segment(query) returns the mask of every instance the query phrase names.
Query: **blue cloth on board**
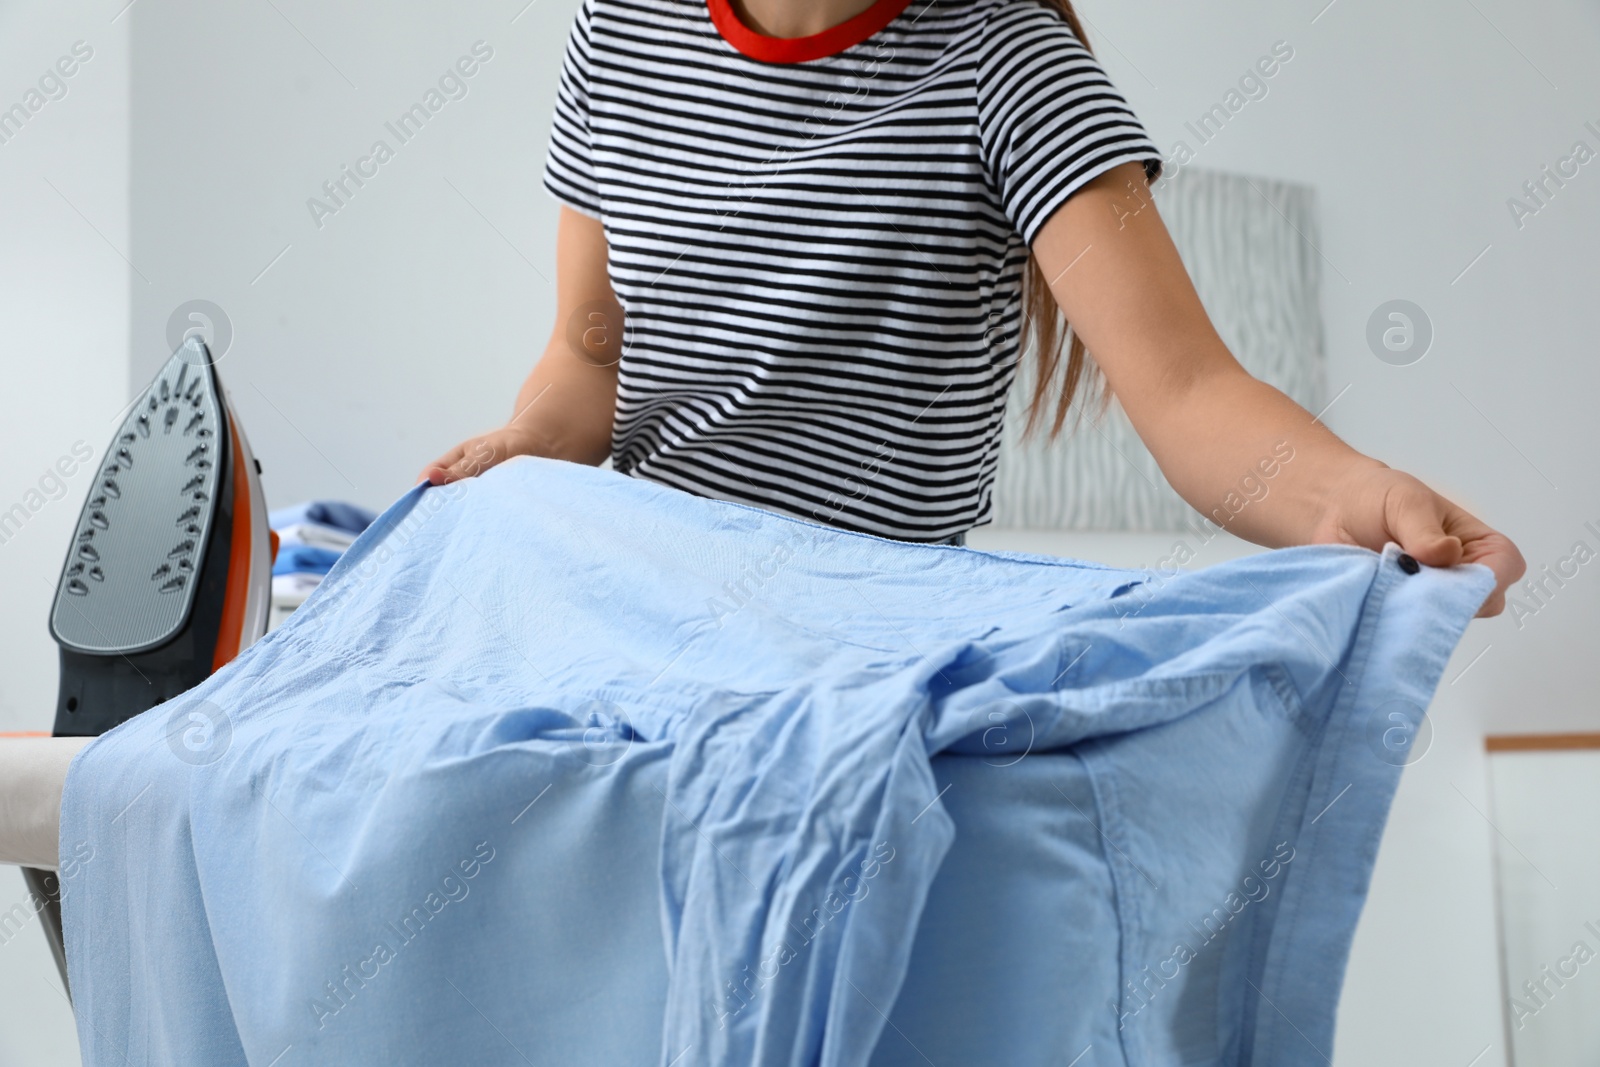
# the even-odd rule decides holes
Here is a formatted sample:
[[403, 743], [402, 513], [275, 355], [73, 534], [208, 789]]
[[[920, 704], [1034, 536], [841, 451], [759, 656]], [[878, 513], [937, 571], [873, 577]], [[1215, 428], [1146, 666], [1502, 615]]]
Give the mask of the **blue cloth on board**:
[[355, 504], [336, 501], [306, 501], [268, 512], [270, 528], [277, 529], [302, 523], [317, 523], [356, 533], [364, 531], [377, 517], [375, 512]]
[[1345, 959], [1407, 744], [1460, 635], [1494, 583], [1483, 565], [1407, 572], [1397, 548], [1290, 547], [1186, 573], [1137, 572], [1075, 561], [885, 541], [689, 495], [594, 468], [522, 458], [455, 486], [411, 489], [362, 536], [300, 611], [207, 682], [92, 742], [70, 768], [62, 807], [62, 854], [88, 857], [63, 875], [67, 952], [86, 1064], [506, 1063], [736, 1065], [1058, 1064], [1091, 1047], [1093, 1063], [1326, 1064]]
[[272, 570], [273, 575], [282, 575], [299, 573], [314, 574], [327, 574], [342, 555], [341, 551], [282, 540]]

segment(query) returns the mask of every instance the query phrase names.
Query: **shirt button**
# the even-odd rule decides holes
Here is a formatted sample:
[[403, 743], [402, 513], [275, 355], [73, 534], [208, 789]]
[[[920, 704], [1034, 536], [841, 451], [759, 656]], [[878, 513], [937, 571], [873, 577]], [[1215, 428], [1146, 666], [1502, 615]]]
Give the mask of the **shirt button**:
[[1401, 569], [1408, 574], [1417, 574], [1421, 566], [1411, 555], [1402, 552], [1397, 557], [1397, 562]]

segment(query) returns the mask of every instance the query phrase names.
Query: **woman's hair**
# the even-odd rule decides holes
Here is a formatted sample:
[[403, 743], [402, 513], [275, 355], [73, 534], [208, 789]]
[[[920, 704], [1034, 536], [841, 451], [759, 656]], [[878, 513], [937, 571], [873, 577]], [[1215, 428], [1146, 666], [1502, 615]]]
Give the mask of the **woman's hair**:
[[[1049, 280], [1036, 257], [1030, 254], [1023, 283], [1019, 353], [1026, 353], [1030, 347], [1037, 353], [1032, 394], [1028, 403], [1024, 434], [1032, 435], [1049, 421], [1048, 438], [1056, 438], [1064, 425], [1080, 386], [1099, 395], [1097, 418], [1105, 412], [1111, 398], [1110, 391], [1079, 336], [1064, 319], [1050, 289]], [[1059, 11], [1085, 49], [1093, 50], [1070, 0], [1041, 0]], [[1063, 346], [1067, 349], [1064, 367], [1062, 359]]]

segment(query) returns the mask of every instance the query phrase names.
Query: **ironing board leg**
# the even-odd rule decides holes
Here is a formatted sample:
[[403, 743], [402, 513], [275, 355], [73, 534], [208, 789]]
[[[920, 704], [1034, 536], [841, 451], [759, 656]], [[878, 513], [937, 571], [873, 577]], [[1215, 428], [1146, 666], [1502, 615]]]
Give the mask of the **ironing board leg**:
[[[61, 799], [68, 766], [90, 738], [5, 738], [0, 738], [0, 861], [53, 866], [57, 865]], [[59, 891], [59, 876], [54, 870], [24, 866], [23, 873], [34, 911], [43, 928], [65, 985], [67, 981]]]
[[65, 954], [58, 878], [55, 873], [33, 868], [23, 868], [23, 875], [62, 980], [70, 1004], [71, 994]]

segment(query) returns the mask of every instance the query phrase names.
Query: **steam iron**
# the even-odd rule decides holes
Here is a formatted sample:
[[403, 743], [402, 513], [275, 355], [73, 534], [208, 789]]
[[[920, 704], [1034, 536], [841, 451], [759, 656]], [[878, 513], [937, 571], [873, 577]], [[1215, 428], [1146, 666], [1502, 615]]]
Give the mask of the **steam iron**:
[[[60, 647], [60, 683], [53, 733], [57, 736], [95, 736], [195, 686], [267, 632], [275, 538], [269, 528], [259, 467], [202, 339], [190, 338], [178, 349], [130, 409], [105, 454], [81, 512], [56, 589], [49, 620], [50, 633]], [[32, 869], [25, 871], [63, 980], [67, 980], [57, 875]]]

